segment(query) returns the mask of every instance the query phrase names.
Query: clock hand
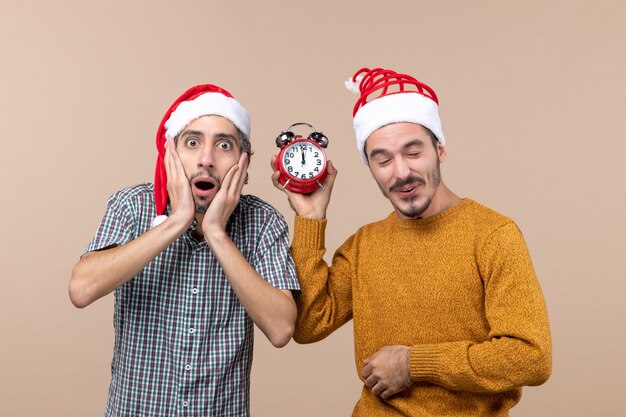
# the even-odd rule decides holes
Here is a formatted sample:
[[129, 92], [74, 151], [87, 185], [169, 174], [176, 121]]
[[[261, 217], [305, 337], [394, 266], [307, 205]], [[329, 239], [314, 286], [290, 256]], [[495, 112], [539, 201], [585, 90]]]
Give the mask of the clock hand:
[[303, 167], [305, 164], [305, 158], [306, 148], [302, 148], [302, 158], [301, 163]]

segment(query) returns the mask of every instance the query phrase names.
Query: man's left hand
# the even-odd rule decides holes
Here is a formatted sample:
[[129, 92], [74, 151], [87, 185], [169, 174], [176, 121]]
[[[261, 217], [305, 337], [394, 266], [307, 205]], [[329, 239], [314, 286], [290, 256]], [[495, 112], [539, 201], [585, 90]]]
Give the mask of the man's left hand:
[[409, 359], [410, 357], [410, 347], [402, 345], [392, 345], [383, 347], [364, 361], [365, 366], [360, 373], [365, 380], [365, 384], [375, 395], [379, 395], [384, 400], [406, 389], [411, 386]]
[[239, 202], [241, 193], [246, 179], [249, 157], [247, 153], [242, 153], [237, 164], [233, 165], [224, 177], [219, 189], [215, 196], [209, 205], [202, 222], [202, 228], [205, 238], [209, 239], [212, 233], [220, 233], [225, 231], [227, 222]]

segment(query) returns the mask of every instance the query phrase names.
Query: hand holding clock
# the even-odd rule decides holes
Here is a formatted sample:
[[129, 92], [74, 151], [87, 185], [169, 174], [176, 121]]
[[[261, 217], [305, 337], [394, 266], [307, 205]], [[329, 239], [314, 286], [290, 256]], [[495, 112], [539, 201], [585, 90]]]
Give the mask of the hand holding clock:
[[290, 191], [283, 186], [279, 181], [280, 171], [276, 169], [276, 161], [277, 155], [274, 155], [271, 160], [271, 165], [273, 172], [272, 177], [272, 181], [275, 187], [287, 194], [290, 205], [297, 215], [312, 219], [325, 219], [327, 207], [328, 207], [333, 186], [337, 173], [337, 171], [331, 161], [327, 161], [327, 175], [322, 185], [324, 189], [320, 188], [308, 194], [301, 194]]
[[[276, 139], [276, 145], [281, 149], [275, 160], [275, 169], [281, 172], [278, 180], [282, 187], [294, 192], [305, 194], [311, 193], [319, 188], [322, 188], [327, 174], [327, 157], [324, 150], [328, 145], [328, 138], [321, 132], [316, 131], [311, 124], [304, 122], [299, 122], [291, 125], [287, 130], [280, 133]], [[291, 131], [295, 126], [309, 126], [312, 131], [306, 138]], [[296, 164], [299, 160], [300, 165]]]

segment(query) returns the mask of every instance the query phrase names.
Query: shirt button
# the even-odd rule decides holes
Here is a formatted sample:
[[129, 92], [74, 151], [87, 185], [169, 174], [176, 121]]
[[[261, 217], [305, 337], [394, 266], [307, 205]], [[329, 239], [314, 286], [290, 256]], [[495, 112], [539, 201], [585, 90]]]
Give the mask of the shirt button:
[[200, 291], [196, 288], [193, 288], [191, 291], [194, 295], [198, 293]]
[[188, 407], [189, 404], [188, 401], [184, 400], [182, 402], [182, 406], [184, 407]]
[[188, 364], [185, 366], [185, 370], [191, 370], [191, 366], [192, 365]]
[[189, 333], [192, 334], [196, 331], [195, 330], [192, 326], [190, 329], [189, 327]]

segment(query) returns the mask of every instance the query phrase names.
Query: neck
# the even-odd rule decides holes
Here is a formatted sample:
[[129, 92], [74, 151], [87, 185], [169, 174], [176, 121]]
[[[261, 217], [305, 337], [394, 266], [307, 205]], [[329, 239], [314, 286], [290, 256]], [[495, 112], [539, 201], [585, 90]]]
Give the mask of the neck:
[[202, 226], [204, 217], [204, 213], [196, 213], [195, 216], [196, 224], [196, 228], [193, 233], [195, 237], [199, 239], [203, 239], [203, 231]]
[[457, 205], [461, 200], [461, 198], [455, 194], [447, 187], [442, 180], [427, 209], [421, 214], [420, 218], [425, 218], [430, 217], [436, 215]]

